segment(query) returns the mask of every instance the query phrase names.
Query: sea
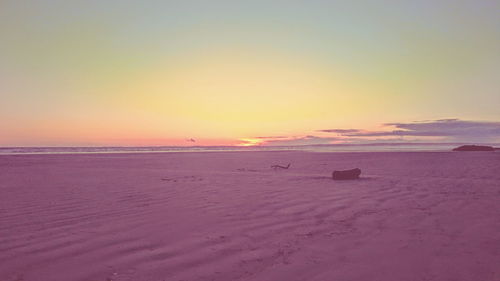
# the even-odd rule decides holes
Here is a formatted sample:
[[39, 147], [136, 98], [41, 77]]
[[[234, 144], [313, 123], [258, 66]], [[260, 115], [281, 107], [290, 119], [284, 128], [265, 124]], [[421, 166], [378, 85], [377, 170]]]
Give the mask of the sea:
[[[296, 151], [319, 152], [413, 152], [424, 151], [434, 152], [443, 151], [450, 151], [454, 148], [464, 144], [460, 143], [374, 143], [370, 144], [339, 144], [317, 145], [287, 146], [188, 146], [113, 146], [91, 147], [0, 147], [0, 155], [27, 154], [82, 154], [105, 153], [169, 153], [192, 152], [227, 152], [260, 151]], [[486, 145], [499, 146], [492, 144], [484, 144]]]

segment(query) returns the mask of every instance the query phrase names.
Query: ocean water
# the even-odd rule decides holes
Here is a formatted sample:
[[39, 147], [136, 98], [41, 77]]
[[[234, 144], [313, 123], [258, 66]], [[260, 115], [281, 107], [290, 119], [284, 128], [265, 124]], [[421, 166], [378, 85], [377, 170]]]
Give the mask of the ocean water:
[[342, 144], [320, 145], [294, 146], [255, 146], [249, 147], [227, 146], [192, 146], [188, 147], [172, 146], [151, 146], [129, 147], [0, 147], [0, 155], [25, 154], [67, 154], [110, 153], [148, 153], [171, 152], [212, 152], [235, 151], [298, 151], [321, 152], [366, 152], [415, 151], [450, 151], [454, 148], [463, 144], [453, 143], [414, 143], [394, 144], [380, 143], [378, 144]]

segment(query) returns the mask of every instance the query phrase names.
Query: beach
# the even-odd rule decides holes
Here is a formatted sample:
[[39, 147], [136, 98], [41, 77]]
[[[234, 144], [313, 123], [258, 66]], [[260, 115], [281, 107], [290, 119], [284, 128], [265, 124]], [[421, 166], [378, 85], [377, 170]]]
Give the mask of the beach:
[[[236, 281], [305, 281], [349, 280], [392, 281], [443, 281], [500, 280], [500, 152], [340, 152], [336, 153], [251, 151], [247, 152], [215, 152], [0, 155], [0, 281]], [[361, 168], [361, 179], [348, 181], [333, 181], [331, 175], [333, 170]], [[271, 165], [288, 165], [289, 169], [272, 169]]]

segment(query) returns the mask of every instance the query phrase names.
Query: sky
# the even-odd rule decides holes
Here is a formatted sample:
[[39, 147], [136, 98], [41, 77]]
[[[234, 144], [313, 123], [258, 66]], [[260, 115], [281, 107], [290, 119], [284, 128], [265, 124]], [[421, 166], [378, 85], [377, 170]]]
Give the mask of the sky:
[[30, 0], [2, 0], [0, 7], [0, 146], [207, 145], [282, 145], [373, 142], [500, 142], [500, 0], [347, 1], [303, 0], [152, 1], [110, 0], [106, 1]]

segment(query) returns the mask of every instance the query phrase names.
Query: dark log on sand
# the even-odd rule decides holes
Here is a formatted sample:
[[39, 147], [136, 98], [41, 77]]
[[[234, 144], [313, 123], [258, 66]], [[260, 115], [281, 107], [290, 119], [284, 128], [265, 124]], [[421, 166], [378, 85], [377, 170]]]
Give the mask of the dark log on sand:
[[358, 179], [361, 173], [361, 170], [358, 168], [354, 168], [356, 169], [338, 171], [334, 171], [332, 174], [332, 178], [335, 180], [349, 180]]

